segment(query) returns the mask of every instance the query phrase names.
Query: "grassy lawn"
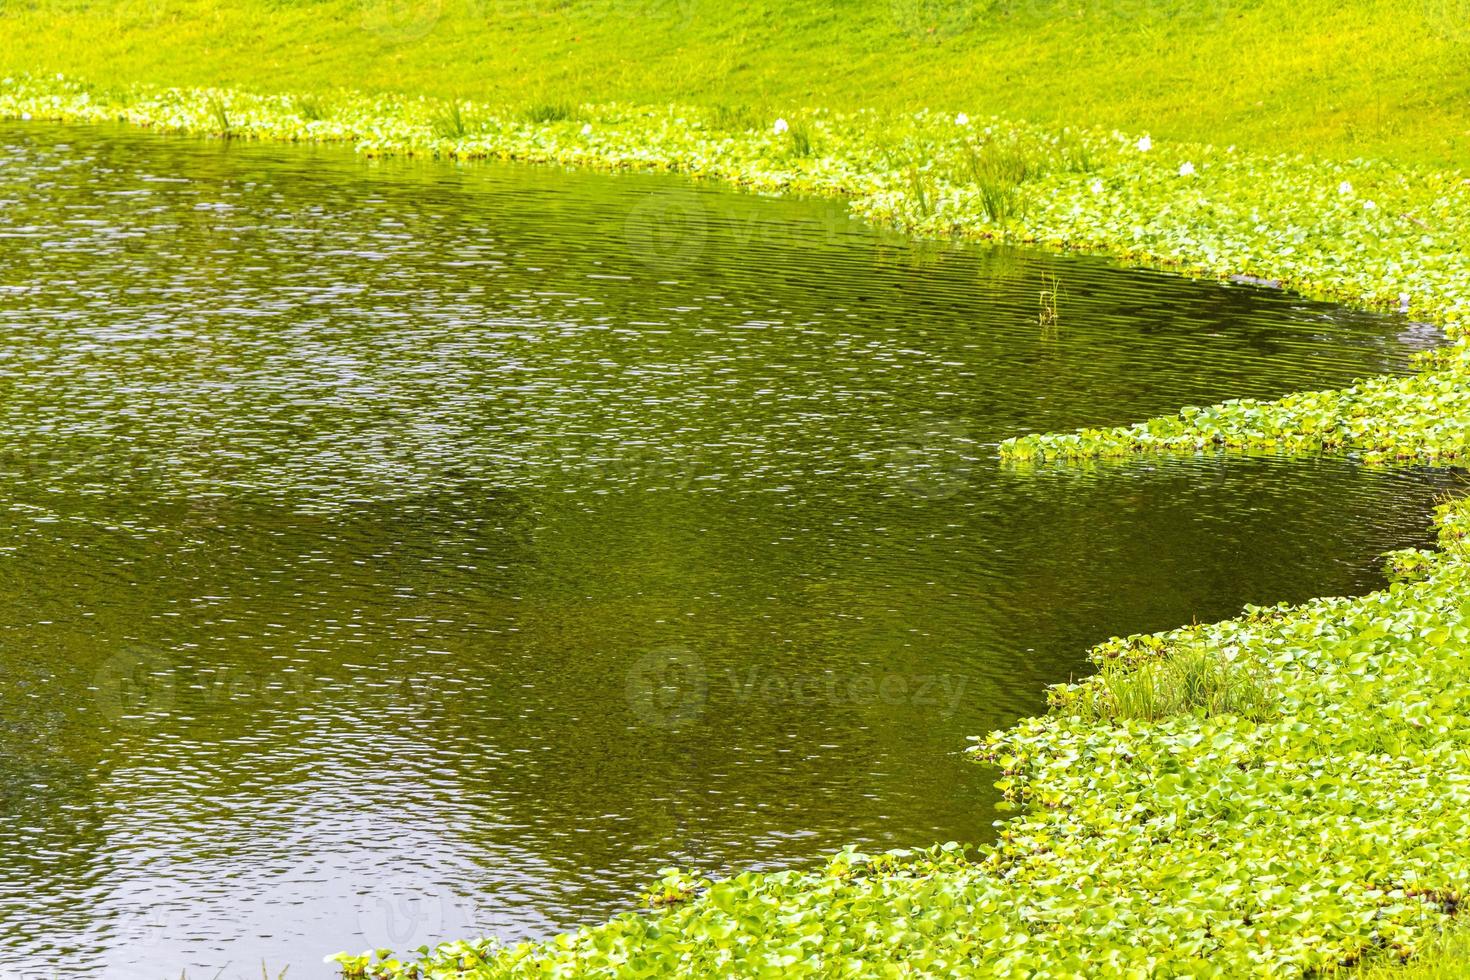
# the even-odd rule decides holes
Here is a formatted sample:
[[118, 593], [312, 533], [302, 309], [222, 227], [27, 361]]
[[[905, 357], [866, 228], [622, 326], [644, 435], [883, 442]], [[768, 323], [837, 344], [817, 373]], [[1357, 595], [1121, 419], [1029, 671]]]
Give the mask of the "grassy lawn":
[[714, 0], [335, 0], [6, 0], [0, 7], [0, 72], [61, 71], [104, 85], [135, 83], [224, 86], [262, 92], [309, 92], [348, 87], [371, 93], [408, 93], [508, 104], [543, 102], [725, 105], [788, 112], [807, 107], [960, 110], [1054, 125], [1098, 125], [1182, 140], [1347, 158], [1368, 154], [1404, 162], [1457, 165], [1470, 160], [1470, 7], [1465, 0], [1368, 0], [1351, 3], [1281, 0], [859, 0], [852, 2], [719, 3]]

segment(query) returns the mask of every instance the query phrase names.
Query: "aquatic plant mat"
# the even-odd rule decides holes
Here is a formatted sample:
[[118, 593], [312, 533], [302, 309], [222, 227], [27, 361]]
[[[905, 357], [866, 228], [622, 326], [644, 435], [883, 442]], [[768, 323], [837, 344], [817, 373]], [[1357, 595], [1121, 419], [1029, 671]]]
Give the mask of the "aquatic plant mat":
[[[715, 884], [672, 869], [650, 891], [651, 913], [621, 917], [549, 940], [503, 947], [489, 939], [450, 943], [402, 961], [386, 950], [337, 958], [348, 977], [604, 975], [1277, 976], [1333, 971], [1369, 958], [1413, 955], [1457, 913], [1470, 873], [1470, 575], [1464, 542], [1470, 507], [1457, 500], [1441, 508], [1439, 550], [1391, 555], [1392, 587], [1364, 597], [1249, 610], [1233, 621], [1111, 641], [1093, 651], [1099, 674], [1052, 690], [1052, 712], [976, 741], [975, 758], [1001, 770], [1000, 788], [1018, 809], [993, 845], [871, 855], [844, 851], [821, 870], [741, 875]], [[1368, 464], [1456, 462], [1466, 453], [1470, 379], [1462, 330], [1470, 271], [1460, 232], [1470, 211], [1470, 188], [1460, 173], [1243, 153], [1233, 148], [1155, 142], [1142, 133], [1044, 129], [960, 115], [792, 112], [771, 120], [733, 111], [550, 104], [518, 107], [366, 98], [347, 93], [298, 98], [205, 90], [100, 91], [67, 79], [16, 79], [0, 83], [0, 116], [132, 123], [217, 137], [349, 141], [364, 153], [524, 159], [617, 169], [660, 169], [725, 179], [756, 188], [842, 195], [868, 219], [912, 234], [991, 238], [1094, 251], [1203, 276], [1248, 276], [1444, 327], [1450, 339], [1413, 374], [1267, 402], [1235, 401], [1116, 429], [1023, 437], [1002, 446], [1003, 466], [1045, 466], [1083, 457], [1238, 449], [1354, 453]]]

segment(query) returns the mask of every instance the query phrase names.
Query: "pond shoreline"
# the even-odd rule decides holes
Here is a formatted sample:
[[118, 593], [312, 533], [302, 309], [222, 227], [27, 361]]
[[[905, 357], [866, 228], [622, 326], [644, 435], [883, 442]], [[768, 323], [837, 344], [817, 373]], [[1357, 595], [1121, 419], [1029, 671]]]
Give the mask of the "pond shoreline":
[[[671, 873], [656, 889], [653, 917], [626, 916], [544, 943], [461, 942], [430, 951], [421, 966], [371, 954], [339, 960], [347, 976], [416, 976], [419, 969], [489, 976], [551, 972], [822, 973], [839, 969], [1049, 975], [1208, 970], [1233, 975], [1329, 970], [1379, 953], [1414, 954], [1458, 911], [1470, 860], [1470, 745], [1462, 723], [1470, 714], [1467, 530], [1470, 507], [1463, 499], [1441, 509], [1439, 551], [1395, 558], [1400, 582], [1371, 596], [1250, 610], [1236, 620], [1104, 643], [1092, 652], [1103, 673], [1053, 691], [1054, 712], [980, 741], [976, 756], [1002, 770], [1001, 789], [1025, 812], [1007, 821], [995, 846], [883, 855], [839, 854], [823, 872], [742, 875], [714, 884]], [[217, 90], [98, 91], [68, 79], [7, 79], [0, 87], [0, 117], [131, 123], [173, 132], [291, 141], [351, 142], [363, 154], [512, 159], [604, 168], [681, 171], [758, 189], [849, 196], [854, 213], [907, 234], [991, 239], [1094, 251], [1199, 276], [1253, 275], [1361, 306], [1399, 309], [1444, 326], [1452, 343], [1423, 357], [1420, 373], [1263, 402], [1237, 401], [1119, 428], [1009, 440], [1001, 449], [1012, 465], [1143, 452], [1227, 449], [1358, 453], [1368, 463], [1441, 464], [1463, 458], [1470, 433], [1470, 352], [1463, 327], [1470, 259], [1455, 250], [1454, 231], [1470, 213], [1470, 192], [1460, 174], [1257, 155], [1094, 130], [1060, 131], [952, 116], [794, 113], [780, 119], [722, 118], [697, 110], [551, 106], [510, 114], [467, 103], [251, 95]], [[679, 200], [654, 200], [652, 216], [677, 245], [683, 226]], [[1229, 689], [1241, 675], [1256, 685], [1248, 711]], [[1206, 664], [1188, 678], [1169, 664]]]

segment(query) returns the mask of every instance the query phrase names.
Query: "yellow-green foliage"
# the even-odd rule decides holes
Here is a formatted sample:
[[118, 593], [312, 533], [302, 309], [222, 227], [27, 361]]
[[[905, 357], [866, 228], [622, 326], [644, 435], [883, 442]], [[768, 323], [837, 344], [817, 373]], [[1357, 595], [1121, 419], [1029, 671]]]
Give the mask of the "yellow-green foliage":
[[1056, 700], [1092, 720], [1129, 720], [1156, 721], [1180, 714], [1235, 715], [1258, 721], [1276, 713], [1279, 707], [1270, 687], [1253, 665], [1236, 661], [1225, 651], [1206, 646], [1188, 646], [1163, 657], [1135, 666], [1109, 661], [1102, 664], [1095, 682], [1081, 687], [1081, 695]]
[[342, 88], [476, 100], [509, 110], [533, 104], [626, 103], [897, 109], [917, 107], [1013, 117], [1049, 125], [1098, 125], [1261, 150], [1388, 157], [1401, 162], [1461, 163], [1470, 144], [1465, 108], [1466, 6], [1453, 0], [1093, 0], [793, 0], [729, 3], [700, 0], [7, 0], [0, 4], [0, 73], [63, 71], [114, 86], [137, 82], [315, 93]]
[[1354, 451], [1371, 463], [1414, 460], [1445, 463], [1462, 461], [1470, 448], [1470, 350], [1462, 339], [1453, 350], [1455, 356], [1438, 369], [1402, 378], [1374, 378], [1345, 389], [1292, 394], [1276, 401], [1234, 400], [1204, 408], [1186, 407], [1179, 414], [1122, 427], [1020, 437], [1001, 445], [1002, 457], [1022, 465], [1042, 459], [1067, 459], [1161, 451], [1200, 451], [1220, 448], [1292, 451]]

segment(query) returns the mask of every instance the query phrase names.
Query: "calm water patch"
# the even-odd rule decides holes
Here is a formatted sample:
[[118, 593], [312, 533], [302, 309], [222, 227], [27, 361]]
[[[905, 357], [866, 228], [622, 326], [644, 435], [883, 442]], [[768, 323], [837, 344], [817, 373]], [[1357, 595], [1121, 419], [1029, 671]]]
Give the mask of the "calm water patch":
[[[298, 978], [328, 974], [319, 957], [340, 948], [407, 947], [475, 932], [534, 937], [630, 907], [637, 887], [670, 862], [710, 871], [801, 865], [849, 841], [887, 847], [986, 837], [995, 815], [991, 776], [960, 758], [967, 739], [1042, 708], [1044, 685], [1085, 670], [1084, 649], [1099, 639], [1231, 615], [1241, 605], [1378, 587], [1377, 552], [1427, 542], [1427, 512], [1450, 478], [1427, 471], [1366, 471], [1348, 460], [1172, 459], [1020, 472], [996, 464], [994, 443], [1021, 432], [1115, 423], [1231, 396], [1265, 396], [1403, 369], [1434, 332], [1261, 289], [1197, 283], [1090, 259], [904, 242], [861, 227], [830, 202], [752, 197], [666, 178], [363, 161], [336, 150], [171, 140], [132, 132], [0, 125], [0, 633], [0, 974], [133, 977], [257, 975], [261, 960]], [[1059, 285], [1055, 323], [1038, 308], [1053, 278]]]

